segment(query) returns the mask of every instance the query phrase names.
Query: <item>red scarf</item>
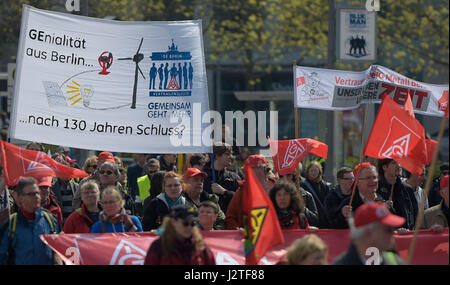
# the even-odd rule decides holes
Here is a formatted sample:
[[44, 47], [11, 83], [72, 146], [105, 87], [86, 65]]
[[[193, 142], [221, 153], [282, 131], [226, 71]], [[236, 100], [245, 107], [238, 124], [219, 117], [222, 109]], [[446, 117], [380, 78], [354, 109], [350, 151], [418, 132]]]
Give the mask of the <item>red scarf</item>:
[[106, 222], [111, 223], [114, 227], [114, 224], [120, 223], [124, 223], [126, 227], [126, 231], [129, 232], [136, 232], [138, 229], [133, 222], [131, 216], [126, 214], [125, 210], [123, 207], [120, 212], [115, 215], [111, 217], [106, 215], [104, 211], [100, 212], [100, 219], [101, 219]]
[[23, 216], [29, 221], [34, 221], [35, 219], [35, 212], [29, 212], [23, 209], [21, 209]]

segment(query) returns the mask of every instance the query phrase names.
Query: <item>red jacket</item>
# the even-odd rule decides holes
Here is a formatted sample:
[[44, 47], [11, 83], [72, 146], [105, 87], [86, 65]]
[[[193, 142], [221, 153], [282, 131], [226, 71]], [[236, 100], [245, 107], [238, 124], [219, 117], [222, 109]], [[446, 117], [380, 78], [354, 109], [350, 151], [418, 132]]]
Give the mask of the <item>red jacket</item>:
[[198, 252], [196, 251], [193, 243], [191, 240], [187, 240], [184, 242], [177, 242], [173, 249], [173, 251], [170, 256], [163, 256], [161, 253], [161, 239], [157, 239], [152, 243], [145, 259], [144, 265], [216, 265], [213, 253], [206, 245], [204, 249]]
[[62, 227], [63, 223], [63, 218], [62, 211], [56, 200], [56, 199], [53, 195], [49, 195], [47, 201], [43, 207], [54, 215], [55, 215], [61, 227]]
[[63, 229], [64, 233], [68, 234], [75, 233], [90, 233], [91, 229], [91, 228], [94, 223], [91, 218], [90, 219], [86, 212], [85, 206], [83, 203], [80, 209], [79, 207], [77, 210], [70, 214], [66, 221]]

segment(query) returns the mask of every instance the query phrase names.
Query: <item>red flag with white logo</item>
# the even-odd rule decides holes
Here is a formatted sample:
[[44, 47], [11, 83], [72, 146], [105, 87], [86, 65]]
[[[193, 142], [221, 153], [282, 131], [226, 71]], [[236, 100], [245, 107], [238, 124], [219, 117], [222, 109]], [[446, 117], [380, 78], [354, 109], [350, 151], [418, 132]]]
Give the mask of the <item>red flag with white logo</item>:
[[411, 115], [408, 108], [404, 109], [392, 100], [389, 96], [385, 96], [379, 110], [367, 142], [364, 153], [367, 156], [381, 159], [386, 158], [390, 158], [396, 160], [399, 164], [410, 172], [419, 176], [422, 172], [422, 165], [427, 164], [427, 147], [425, 141], [425, 135], [423, 126]]
[[312, 139], [306, 138], [290, 140], [286, 140], [272, 141], [268, 138], [270, 149], [273, 158], [275, 170], [281, 175], [285, 175], [294, 172], [297, 166], [302, 159], [310, 152], [320, 157], [327, 158], [328, 147], [325, 143]]
[[44, 153], [37, 151], [25, 149], [15, 145], [8, 143], [4, 141], [0, 141], [1, 149], [1, 162], [4, 169], [5, 185], [11, 185], [14, 179], [23, 176], [33, 177], [37, 179], [47, 176], [54, 176], [62, 178], [82, 178], [90, 176], [86, 172], [75, 168], [73, 168], [57, 162]]
[[265, 191], [252, 169], [246, 161], [245, 168], [245, 180], [243, 186], [242, 206], [244, 214], [243, 220], [244, 224], [244, 233], [245, 241], [244, 245], [246, 261], [246, 265], [257, 265], [260, 260], [266, 253], [269, 249], [279, 244], [284, 243], [284, 238], [275, 208], [271, 200]]

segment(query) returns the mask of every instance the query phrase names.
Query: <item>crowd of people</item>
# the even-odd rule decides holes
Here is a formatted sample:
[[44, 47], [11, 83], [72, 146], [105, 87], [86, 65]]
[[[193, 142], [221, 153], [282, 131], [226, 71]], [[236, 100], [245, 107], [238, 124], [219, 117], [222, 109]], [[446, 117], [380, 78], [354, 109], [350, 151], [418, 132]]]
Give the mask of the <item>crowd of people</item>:
[[[74, 167], [79, 167], [88, 173], [89, 177], [80, 180], [55, 177], [44, 177], [37, 179], [29, 177], [19, 177], [10, 185], [5, 185], [2, 170], [0, 182], [0, 264], [62, 264], [61, 260], [39, 240], [39, 234], [62, 233], [103, 233], [151, 231], [160, 236], [150, 247], [144, 264], [215, 264], [214, 257], [202, 238], [201, 230], [243, 230], [243, 188], [245, 177], [242, 167], [245, 162], [251, 167], [262, 187], [273, 203], [282, 229], [304, 229], [311, 232], [292, 244], [287, 250], [286, 258], [278, 264], [327, 264], [328, 247], [314, 232], [321, 229], [350, 229], [352, 241], [349, 250], [335, 260], [334, 264], [364, 264], [363, 249], [374, 245], [388, 255], [382, 257], [384, 264], [404, 264], [396, 254], [392, 238], [394, 232], [401, 234], [414, 230], [423, 192], [425, 173], [420, 177], [403, 170], [395, 160], [389, 159], [360, 163], [353, 168], [343, 167], [337, 171], [337, 186], [324, 180], [323, 163], [314, 160], [309, 162], [304, 172], [301, 163], [298, 167], [301, 174], [278, 175], [263, 155], [252, 155], [245, 149], [236, 151], [227, 143], [216, 143], [213, 147], [212, 160], [209, 154], [193, 154], [187, 156], [183, 174], [179, 174], [177, 167], [177, 156], [173, 154], [150, 155], [146, 154], [135, 154], [134, 163], [126, 169], [120, 158], [106, 151], [88, 158], [81, 168], [68, 154], [67, 149], [61, 148], [51, 156], [56, 161]], [[440, 175], [434, 180], [427, 200], [422, 229], [441, 231], [449, 225], [448, 195], [449, 165], [444, 163], [440, 167]], [[42, 144], [33, 142], [27, 145], [28, 149], [44, 151]]]

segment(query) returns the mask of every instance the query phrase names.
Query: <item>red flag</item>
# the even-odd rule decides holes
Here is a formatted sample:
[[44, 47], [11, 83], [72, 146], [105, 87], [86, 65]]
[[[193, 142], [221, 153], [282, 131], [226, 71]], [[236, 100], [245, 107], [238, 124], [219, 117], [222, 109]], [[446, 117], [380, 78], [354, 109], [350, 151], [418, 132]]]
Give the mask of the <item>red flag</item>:
[[243, 200], [244, 219], [244, 227], [245, 243], [244, 243], [246, 262], [247, 265], [256, 265], [259, 261], [266, 253], [270, 248], [284, 242], [284, 237], [278, 219], [276, 211], [270, 199], [261, 185], [258, 179], [253, 172], [252, 168], [246, 163], [245, 166], [245, 179], [243, 187]]
[[449, 90], [445, 90], [442, 95], [440, 99], [438, 101], [438, 110], [440, 111], [444, 111], [444, 115], [448, 120], [449, 116]]
[[426, 164], [427, 160], [427, 148], [425, 142], [424, 128], [415, 118], [410, 115], [409, 111], [404, 109], [392, 100], [389, 96], [385, 96], [383, 100], [367, 142], [364, 153], [366, 156], [383, 159], [384, 158], [391, 158], [397, 161], [403, 167], [415, 175], [420, 176], [422, 172], [422, 165]]
[[327, 158], [328, 146], [322, 142], [312, 139], [307, 138], [290, 140], [270, 141], [270, 138], [268, 138], [270, 149], [274, 162], [274, 166], [277, 172], [281, 175], [292, 173], [296, 170], [295, 169], [301, 160], [310, 152], [323, 158]]
[[20, 176], [28, 176], [38, 179], [45, 176], [54, 176], [62, 178], [83, 178], [89, 176], [86, 172], [81, 170], [70, 167], [57, 162], [42, 152], [32, 150], [24, 149], [4, 141], [0, 141], [1, 145], [1, 154], [2, 160], [1, 162], [4, 169], [5, 184], [10, 186], [14, 179]]

